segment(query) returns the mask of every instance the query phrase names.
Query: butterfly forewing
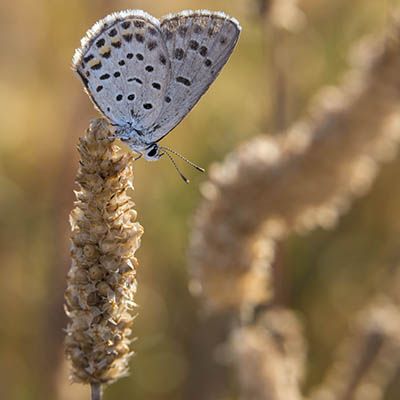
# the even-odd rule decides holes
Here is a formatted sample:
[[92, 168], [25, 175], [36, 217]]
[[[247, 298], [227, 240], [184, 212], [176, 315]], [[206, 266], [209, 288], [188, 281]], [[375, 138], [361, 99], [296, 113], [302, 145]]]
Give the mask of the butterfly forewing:
[[171, 63], [171, 74], [169, 86], [166, 92], [161, 113], [150, 130], [151, 141], [158, 141], [172, 129], [182, 120], [198, 101], [215, 79], [232, 52], [239, 37], [240, 27], [236, 21], [221, 13], [199, 12], [190, 12], [186, 11], [163, 19], [161, 23], [161, 29], [166, 45]]
[[88, 32], [86, 41], [78, 51], [74, 59], [74, 67], [82, 79], [90, 96], [99, 109], [116, 125], [121, 126], [131, 125], [140, 130], [153, 124], [157, 119], [162, 109], [167, 88], [170, 78], [170, 63], [167, 49], [159, 27], [158, 21], [152, 17], [142, 12], [131, 11], [114, 14], [99, 23]]

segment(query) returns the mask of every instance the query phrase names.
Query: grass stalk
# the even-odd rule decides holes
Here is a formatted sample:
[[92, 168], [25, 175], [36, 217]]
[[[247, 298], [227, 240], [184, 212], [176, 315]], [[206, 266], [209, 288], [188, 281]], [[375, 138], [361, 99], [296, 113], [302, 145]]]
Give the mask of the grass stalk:
[[103, 396], [102, 388], [101, 384], [96, 383], [92, 383], [94, 384], [91, 384], [91, 400], [102, 400]]

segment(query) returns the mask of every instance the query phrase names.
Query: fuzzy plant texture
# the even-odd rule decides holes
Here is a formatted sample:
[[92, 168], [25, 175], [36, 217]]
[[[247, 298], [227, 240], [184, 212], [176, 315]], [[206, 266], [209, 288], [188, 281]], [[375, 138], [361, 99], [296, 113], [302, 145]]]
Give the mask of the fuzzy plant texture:
[[136, 271], [138, 265], [135, 253], [139, 247], [143, 229], [136, 220], [137, 216], [132, 199], [127, 192], [132, 188], [132, 155], [121, 153], [119, 148], [114, 144], [106, 121], [99, 119], [92, 122], [87, 132], [80, 140], [78, 148], [81, 157], [79, 170], [76, 180], [79, 189], [76, 193], [76, 203], [70, 217], [72, 246], [71, 250], [72, 264], [68, 274], [68, 284], [65, 295], [67, 314], [70, 320], [67, 328], [66, 345], [66, 353], [72, 364], [72, 381], [91, 384], [104, 384], [112, 382], [128, 373], [128, 361], [131, 354], [130, 344], [131, 327], [134, 316], [132, 311], [135, 306], [134, 298], [137, 286]]
[[275, 257], [275, 244], [293, 232], [304, 234], [317, 227], [332, 228], [342, 214], [349, 209], [354, 199], [366, 193], [378, 172], [381, 163], [393, 157], [400, 141], [399, 129], [400, 79], [400, 20], [396, 20], [386, 36], [361, 45], [354, 63], [342, 85], [335, 88], [324, 89], [310, 107], [309, 116], [293, 124], [286, 133], [274, 136], [260, 135], [244, 143], [226, 157], [224, 161], [211, 167], [209, 180], [202, 187], [203, 200], [195, 215], [189, 252], [192, 281], [189, 287], [194, 295], [201, 295], [209, 309], [241, 308], [245, 303], [254, 304], [270, 301], [270, 267]]

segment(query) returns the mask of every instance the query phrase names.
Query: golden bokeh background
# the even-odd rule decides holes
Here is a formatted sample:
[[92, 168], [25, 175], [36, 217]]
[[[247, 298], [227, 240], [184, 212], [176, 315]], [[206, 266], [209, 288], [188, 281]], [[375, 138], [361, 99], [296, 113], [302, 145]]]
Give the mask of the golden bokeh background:
[[[400, 0], [299, 0], [301, 23], [292, 30], [271, 27], [260, 13], [260, 0], [151, 1], [137, 0], [25, 0], [0, 2], [0, 226], [0, 399], [25, 400], [52, 399], [89, 399], [88, 388], [68, 384], [68, 368], [63, 358], [62, 342], [66, 323], [63, 308], [63, 295], [69, 262], [69, 213], [73, 205], [74, 180], [78, 163], [76, 144], [92, 118], [98, 115], [70, 68], [72, 55], [85, 31], [98, 19], [113, 11], [131, 8], [143, 9], [157, 17], [184, 9], [206, 8], [224, 11], [240, 20], [243, 29], [239, 43], [229, 62], [207, 94], [184, 121], [162, 142], [205, 167], [220, 160], [240, 143], [258, 133], [276, 135], [276, 67], [273, 55], [279, 54], [285, 88], [285, 124], [289, 125], [304, 115], [313, 96], [323, 85], [337, 85], [349, 65], [348, 53], [363, 35], [382, 35], [390, 22], [390, 15], [400, 4]], [[189, 186], [184, 185], [166, 159], [151, 164], [141, 160], [135, 164], [134, 196], [140, 221], [145, 230], [141, 248], [137, 254], [140, 264], [138, 273], [139, 289], [137, 297], [139, 315], [134, 326], [136, 356], [131, 360], [131, 375], [106, 390], [106, 399], [200, 399], [207, 366], [196, 363], [196, 351], [207, 332], [200, 324], [199, 303], [189, 295], [186, 254], [192, 216], [200, 200], [199, 185], [207, 178], [186, 166], [181, 166], [192, 181]], [[384, 165], [369, 193], [356, 201], [332, 231], [316, 230], [306, 236], [293, 235], [280, 246], [280, 263], [284, 266], [280, 282], [280, 301], [299, 312], [303, 320], [308, 344], [308, 370], [305, 389], [317, 384], [332, 361], [336, 347], [348, 333], [349, 322], [372, 295], [385, 290], [385, 282], [395, 275], [400, 261], [400, 162], [398, 158]], [[400, 397], [400, 383], [393, 378], [385, 399], [394, 400]], [[228, 392], [235, 393], [233, 380], [225, 383]]]

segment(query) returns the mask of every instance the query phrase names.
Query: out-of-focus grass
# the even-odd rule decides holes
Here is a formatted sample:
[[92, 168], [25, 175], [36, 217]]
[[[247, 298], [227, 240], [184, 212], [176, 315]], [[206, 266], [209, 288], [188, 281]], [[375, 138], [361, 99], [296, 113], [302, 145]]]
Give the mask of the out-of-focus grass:
[[[239, 142], [272, 125], [270, 84], [271, 70], [265, 48], [272, 45], [269, 37], [265, 37], [253, 1], [137, 1], [73, 0], [68, 2], [44, 0], [34, 1], [23, 0], [16, 2], [5, 1], [0, 4], [0, 34], [2, 46], [0, 62], [0, 261], [0, 398], [28, 400], [47, 398], [50, 389], [66, 379], [66, 375], [58, 372], [61, 349], [63, 318], [62, 301], [64, 278], [68, 264], [68, 214], [72, 206], [73, 179], [77, 166], [76, 145], [78, 137], [96, 114], [80, 83], [70, 70], [71, 56], [81, 37], [94, 21], [115, 10], [129, 8], [143, 8], [156, 16], [186, 8], [221, 9], [238, 18], [244, 28], [240, 42], [230, 61], [208, 93], [190, 115], [164, 142], [205, 167], [220, 159]], [[135, 324], [137, 357], [132, 360], [132, 375], [109, 389], [107, 398], [164, 399], [185, 399], [185, 384], [191, 365], [188, 346], [195, 327], [195, 303], [187, 292], [185, 258], [189, 221], [198, 199], [198, 184], [205, 178], [194, 171], [186, 171], [193, 181], [190, 186], [183, 185], [168, 162], [146, 163], [141, 160], [136, 165], [135, 199], [141, 223], [145, 228], [142, 247], [138, 255], [140, 260], [138, 301], [140, 314]], [[397, 184], [400, 162], [396, 161], [385, 167], [369, 195], [358, 201], [333, 232], [316, 231], [306, 237], [291, 237], [284, 249], [287, 280], [287, 303], [304, 314], [310, 346], [309, 384], [317, 382], [330, 361], [334, 345], [345, 333], [348, 320], [370, 295], [380, 288], [388, 271], [399, 263], [400, 189]], [[297, 34], [288, 34], [283, 44], [288, 62], [287, 78], [290, 89], [290, 120], [300, 117], [312, 95], [321, 85], [337, 83], [346, 67], [349, 47], [365, 34], [382, 32], [388, 21], [388, 14], [400, 1], [302, 0], [300, 4], [307, 17], [307, 26]], [[400, 388], [392, 387], [390, 399], [398, 399]]]

